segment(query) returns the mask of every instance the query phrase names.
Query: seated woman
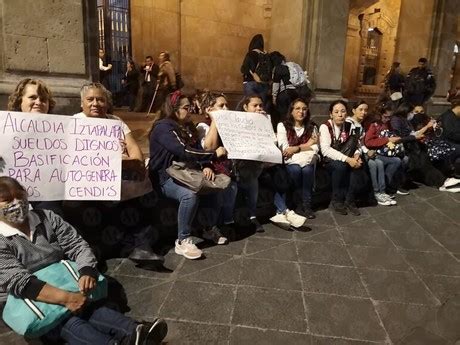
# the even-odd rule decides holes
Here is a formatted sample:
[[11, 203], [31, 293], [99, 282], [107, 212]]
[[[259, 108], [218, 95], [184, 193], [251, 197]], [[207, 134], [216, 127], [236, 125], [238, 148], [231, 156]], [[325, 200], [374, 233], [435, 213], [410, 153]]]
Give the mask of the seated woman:
[[331, 207], [337, 214], [347, 215], [347, 211], [356, 216], [361, 214], [355, 203], [355, 192], [350, 183], [351, 177], [353, 172], [362, 167], [363, 162], [361, 158], [361, 153], [359, 149], [359, 136], [351, 132], [351, 123], [345, 121], [347, 116], [347, 103], [342, 100], [338, 100], [331, 103], [329, 107], [330, 119], [325, 123], [320, 126], [320, 144], [321, 152], [324, 158], [326, 169], [330, 172], [332, 180], [332, 192]]
[[456, 177], [460, 177], [460, 89], [454, 89], [449, 92], [448, 100], [451, 104], [451, 109], [444, 112], [441, 116], [441, 122], [443, 131], [442, 134], [442, 138], [448, 142], [454, 149], [450, 156], [451, 162], [454, 166], [454, 172]]
[[[8, 106], [7, 110], [11, 111], [41, 114], [47, 114], [52, 113], [56, 103], [52, 96], [52, 93], [45, 83], [38, 79], [26, 78], [18, 83], [13, 92], [9, 97]], [[63, 213], [62, 208], [62, 201], [36, 201], [30, 203], [34, 209], [49, 209], [62, 216]]]
[[392, 198], [387, 192], [387, 182], [389, 188], [393, 188], [388, 192], [393, 193], [397, 187], [398, 193], [404, 195], [409, 194], [399, 186], [400, 181], [395, 180], [397, 173], [403, 174], [402, 161], [405, 153], [396, 151], [396, 144], [400, 143], [401, 137], [391, 135], [390, 121], [392, 112], [391, 107], [381, 107], [378, 111], [377, 118], [368, 127], [365, 134], [364, 143], [367, 148], [375, 152], [374, 158], [369, 158], [368, 163], [375, 195], [378, 203], [385, 206], [391, 205]]
[[[223, 145], [217, 130], [217, 126], [210, 113], [213, 111], [228, 109], [226, 96], [222, 94], [216, 94], [208, 91], [203, 93], [200, 103], [200, 107], [205, 116], [205, 122], [202, 122], [197, 125], [198, 135], [202, 147], [207, 150], [214, 150]], [[230, 159], [224, 158], [212, 161], [213, 170], [219, 173], [225, 174], [233, 179], [228, 188], [222, 194], [220, 192], [222, 209], [221, 209], [219, 217], [219, 224], [223, 224], [227, 226], [232, 226], [234, 223], [234, 219], [233, 215], [238, 189], [233, 172], [233, 165]]]
[[[163, 257], [154, 253], [151, 247], [152, 239], [155, 235], [148, 223], [147, 227], [136, 222], [134, 231], [127, 228], [127, 224], [120, 215], [128, 208], [134, 209], [138, 208], [137, 204], [133, 206], [127, 207], [131, 203], [135, 203], [137, 199], [133, 199], [121, 203], [117, 205], [113, 203], [104, 215], [110, 222], [114, 222], [118, 229], [121, 229], [122, 234], [128, 247], [132, 247], [130, 251], [129, 258], [134, 261], [138, 262], [142, 265], [152, 261], [164, 261]], [[112, 99], [111, 94], [101, 83], [89, 83], [82, 86], [80, 94], [82, 112], [72, 115], [78, 118], [91, 117], [96, 118], [121, 120], [116, 116], [108, 113], [112, 106]], [[122, 174], [124, 180], [141, 180], [146, 178], [146, 170], [142, 152], [135, 140], [128, 126], [122, 121], [123, 139], [121, 139], [121, 144], [124, 149], [122, 157]], [[106, 208], [101, 202], [88, 201], [84, 203], [91, 208], [95, 206], [100, 209]], [[139, 219], [148, 218], [148, 215], [138, 214]], [[84, 226], [78, 227], [82, 232]], [[110, 236], [117, 236], [120, 234], [110, 234]], [[75, 221], [78, 221], [78, 215]]]
[[[280, 122], [277, 127], [277, 133], [278, 145], [282, 152], [284, 157], [287, 171], [294, 185], [296, 192], [300, 194], [300, 198], [297, 198], [297, 204], [296, 213], [313, 220], [316, 216], [312, 209], [312, 192], [315, 176], [315, 169], [318, 158], [318, 127], [312, 122], [308, 105], [301, 99], [296, 99], [290, 105], [284, 122]], [[280, 198], [285, 199], [285, 195], [278, 193], [275, 196], [275, 201], [279, 214], [284, 203], [280, 203]]]
[[431, 120], [424, 126], [418, 130], [415, 130], [410, 121], [413, 116], [413, 106], [407, 103], [402, 103], [395, 111], [391, 119], [391, 126], [396, 135], [400, 136], [405, 149], [406, 154], [409, 158], [408, 165], [408, 174], [414, 179], [419, 181], [428, 186], [433, 186], [439, 188], [442, 192], [447, 187], [453, 184], [457, 184], [460, 180], [453, 178], [448, 179], [437, 169], [433, 165], [429, 157], [425, 146], [419, 141], [424, 138], [427, 131], [432, 130], [437, 121]]
[[[178, 238], [175, 243], [175, 253], [189, 259], [197, 259], [202, 256], [202, 252], [193, 242], [191, 235], [192, 225], [201, 197], [189, 189], [175, 182], [168, 174], [166, 170], [172, 165], [173, 161], [184, 162], [190, 162], [202, 167], [203, 174], [209, 180], [213, 180], [215, 175], [209, 164], [212, 160], [226, 155], [226, 150], [222, 147], [212, 150], [205, 150], [193, 147], [195, 139], [185, 127], [190, 123], [190, 102], [187, 97], [176, 92], [167, 97], [161, 109], [160, 118], [153, 125], [150, 134], [150, 151], [149, 172], [153, 185], [159, 188], [166, 197], [179, 201], [178, 218]], [[218, 244], [225, 244], [228, 240], [222, 236], [216, 225], [217, 220], [213, 217], [214, 224], [209, 224], [203, 232], [203, 237], [214, 240]], [[216, 202], [214, 212], [218, 212], [220, 207]]]
[[[72, 312], [73, 315], [43, 337], [46, 344], [61, 338], [68, 344], [160, 344], [167, 332], [167, 326], [164, 320], [158, 319], [153, 322], [138, 323], [118, 312], [98, 304], [88, 305], [89, 300], [86, 296], [96, 285], [98, 273], [96, 269], [97, 261], [88, 244], [82, 239], [74, 228], [55, 213], [47, 210], [29, 211], [27, 193], [23, 187], [14, 179], [2, 176], [0, 180], [0, 257], [2, 269], [0, 271], [0, 302], [2, 310], [8, 293], [19, 298], [28, 298], [35, 301], [62, 305]], [[64, 257], [76, 262], [80, 275], [78, 282], [80, 292], [70, 292], [51, 285], [34, 276], [34, 271], [60, 261]]]

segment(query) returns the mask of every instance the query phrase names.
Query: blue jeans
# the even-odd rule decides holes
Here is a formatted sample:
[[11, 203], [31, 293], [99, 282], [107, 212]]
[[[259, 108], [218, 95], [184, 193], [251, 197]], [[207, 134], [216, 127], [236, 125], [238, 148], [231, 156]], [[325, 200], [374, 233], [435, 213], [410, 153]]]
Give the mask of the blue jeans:
[[199, 202], [199, 198], [197, 194], [193, 193], [190, 189], [179, 185], [174, 182], [172, 178], [170, 178], [160, 186], [163, 194], [167, 197], [175, 200], [179, 202], [178, 215], [178, 238], [180, 241], [188, 238], [191, 234], [191, 226], [197, 210]]
[[331, 176], [332, 192], [332, 201], [342, 203], [346, 201], [350, 202], [354, 201], [354, 194], [352, 188], [350, 188], [350, 184], [352, 169], [349, 165], [345, 162], [335, 160], [326, 164], [326, 168], [329, 172]]
[[400, 157], [390, 157], [378, 155], [375, 160], [379, 160], [383, 162], [385, 172], [386, 180], [390, 186], [395, 184], [394, 177], [395, 179], [395, 175], [402, 167], [403, 163]]
[[369, 170], [372, 182], [374, 193], [385, 193], [386, 188], [385, 175], [384, 164], [382, 160], [376, 159], [368, 159], [367, 163], [368, 163]]
[[255, 218], [256, 216], [257, 205], [259, 186], [258, 182], [258, 178], [254, 178], [244, 183], [240, 183], [238, 184], [238, 188], [243, 192], [249, 211], [249, 217], [251, 218]]
[[220, 204], [221, 206], [219, 220], [219, 224], [228, 224], [233, 223], [234, 219], [233, 218], [233, 214], [237, 195], [238, 189], [238, 184], [233, 180], [230, 184], [223, 192], [219, 193], [219, 197], [221, 198]]
[[[293, 185], [295, 189], [294, 196], [294, 200], [301, 200], [301, 204], [311, 204], [312, 192], [314, 180], [315, 168], [315, 164], [308, 165], [301, 167], [297, 164], [286, 164], [286, 169], [292, 181]], [[274, 199], [274, 203], [278, 213], [282, 213], [287, 210], [286, 198], [286, 194], [275, 193]], [[295, 195], [297, 194], [301, 194], [300, 198]]]
[[[137, 325], [132, 319], [118, 312], [105, 307], [99, 307], [84, 317], [72, 316], [65, 322], [50, 333], [52, 339], [58, 331], [61, 338], [65, 340], [68, 345], [88, 345], [99, 344], [103, 345], [108, 344], [118, 344], [127, 337], [131, 337]], [[45, 338], [49, 337], [46, 334]]]

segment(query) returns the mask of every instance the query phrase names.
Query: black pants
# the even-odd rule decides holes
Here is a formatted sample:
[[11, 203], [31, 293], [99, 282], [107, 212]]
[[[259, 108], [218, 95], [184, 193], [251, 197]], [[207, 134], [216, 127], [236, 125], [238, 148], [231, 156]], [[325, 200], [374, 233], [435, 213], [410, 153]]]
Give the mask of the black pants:
[[446, 176], [439, 170], [434, 167], [428, 155], [424, 146], [418, 142], [409, 142], [404, 144], [406, 154], [409, 158], [408, 167], [408, 173], [409, 177], [416, 181], [418, 181], [428, 186], [433, 186], [438, 188], [443, 185], [444, 181], [446, 180]]
[[349, 202], [353, 202], [355, 197], [352, 184], [350, 183], [352, 175], [353, 169], [346, 162], [338, 161], [331, 161], [325, 165], [331, 177], [332, 191], [332, 202], [338, 202], [342, 203], [346, 201]]
[[148, 111], [148, 109], [152, 100], [154, 94], [155, 88], [155, 82], [144, 82], [142, 85], [143, 89], [142, 100], [141, 109], [140, 107], [139, 111]]

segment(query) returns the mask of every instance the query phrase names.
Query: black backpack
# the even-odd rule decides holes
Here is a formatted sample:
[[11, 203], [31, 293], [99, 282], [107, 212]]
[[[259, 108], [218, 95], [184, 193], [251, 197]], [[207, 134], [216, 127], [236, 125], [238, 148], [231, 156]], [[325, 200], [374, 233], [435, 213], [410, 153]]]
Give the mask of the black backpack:
[[271, 63], [270, 56], [268, 53], [264, 53], [258, 52], [258, 62], [256, 67], [255, 72], [259, 77], [262, 83], [263, 82], [268, 83], [271, 81], [272, 77], [272, 67]]

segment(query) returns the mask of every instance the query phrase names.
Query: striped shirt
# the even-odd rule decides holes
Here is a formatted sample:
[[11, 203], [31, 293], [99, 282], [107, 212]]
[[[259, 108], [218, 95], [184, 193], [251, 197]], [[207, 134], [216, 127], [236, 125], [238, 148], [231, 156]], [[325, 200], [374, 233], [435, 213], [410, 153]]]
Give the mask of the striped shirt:
[[28, 215], [31, 232], [30, 238], [0, 220], [0, 303], [6, 301], [7, 294], [10, 293], [16, 296], [33, 298], [37, 296], [44, 284], [34, 276], [33, 272], [66, 258], [75, 261], [81, 275], [89, 275], [93, 276], [98, 273], [95, 269], [97, 261], [90, 247], [70, 224], [66, 222], [58, 215], [48, 210], [31, 210]]

